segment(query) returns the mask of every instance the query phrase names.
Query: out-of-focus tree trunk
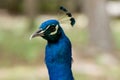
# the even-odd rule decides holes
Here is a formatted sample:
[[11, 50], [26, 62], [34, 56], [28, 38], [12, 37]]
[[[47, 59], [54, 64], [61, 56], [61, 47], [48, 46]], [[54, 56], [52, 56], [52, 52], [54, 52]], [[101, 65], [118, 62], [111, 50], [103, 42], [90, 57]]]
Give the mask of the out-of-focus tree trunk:
[[33, 29], [35, 25], [35, 19], [37, 11], [37, 5], [36, 7], [37, 3], [37, 0], [24, 0], [24, 2], [25, 12], [28, 19], [28, 31], [34, 30]]
[[106, 1], [108, 0], [84, 0], [84, 6], [86, 15], [87, 14], [89, 21], [88, 29], [89, 33], [90, 44], [96, 48], [100, 49], [101, 51], [105, 51], [109, 52], [113, 50], [113, 46], [112, 42], [111, 31], [109, 25], [109, 18], [106, 11]]

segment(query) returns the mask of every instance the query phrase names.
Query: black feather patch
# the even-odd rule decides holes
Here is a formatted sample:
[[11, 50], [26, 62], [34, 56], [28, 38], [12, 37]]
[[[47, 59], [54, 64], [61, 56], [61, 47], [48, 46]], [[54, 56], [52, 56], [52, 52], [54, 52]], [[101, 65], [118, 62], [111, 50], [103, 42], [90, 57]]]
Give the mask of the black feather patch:
[[60, 10], [64, 10], [62, 11], [66, 12], [69, 11], [62, 6], [60, 6]]
[[72, 17], [70, 20], [71, 22], [72, 27], [75, 23], [75, 19]]
[[67, 17], [72, 17], [72, 14], [71, 13], [67, 13], [65, 14], [69, 16]]

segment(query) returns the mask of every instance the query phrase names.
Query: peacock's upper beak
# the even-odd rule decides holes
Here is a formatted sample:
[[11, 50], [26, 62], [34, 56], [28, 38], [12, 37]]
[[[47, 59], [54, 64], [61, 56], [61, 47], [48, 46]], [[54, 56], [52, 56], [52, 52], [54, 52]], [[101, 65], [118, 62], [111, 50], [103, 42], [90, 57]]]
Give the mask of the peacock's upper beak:
[[44, 36], [44, 31], [43, 30], [39, 30], [37, 31], [30, 36], [30, 40], [33, 38], [40, 36]]

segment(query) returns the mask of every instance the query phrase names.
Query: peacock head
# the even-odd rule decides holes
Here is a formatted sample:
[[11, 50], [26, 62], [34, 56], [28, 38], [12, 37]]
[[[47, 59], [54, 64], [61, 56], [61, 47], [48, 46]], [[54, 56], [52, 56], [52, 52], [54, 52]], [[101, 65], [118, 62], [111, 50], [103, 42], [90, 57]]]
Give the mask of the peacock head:
[[[35, 32], [35, 33], [31, 35], [30, 39], [34, 38], [35, 37], [41, 36], [42, 37], [48, 41], [50, 42], [54, 42], [58, 40], [60, 37], [62, 33], [64, 33], [61, 27], [60, 26], [59, 22], [58, 21], [58, 20], [51, 19], [49, 20], [48, 20], [44, 22], [40, 25], [39, 30]], [[71, 18], [69, 20], [71, 25], [73, 26], [75, 23], [75, 19], [73, 18], [71, 13], [70, 12], [69, 13], [67, 9], [62, 6], [61, 5], [60, 10], [64, 12], [67, 16], [67, 17]]]
[[48, 41], [53, 42], [57, 41], [59, 38], [62, 32], [62, 30], [60, 26], [58, 21], [56, 20], [50, 19], [52, 20], [48, 20], [42, 23], [39, 28], [38, 31], [37, 31], [31, 35], [30, 39], [41, 36], [42, 37]]

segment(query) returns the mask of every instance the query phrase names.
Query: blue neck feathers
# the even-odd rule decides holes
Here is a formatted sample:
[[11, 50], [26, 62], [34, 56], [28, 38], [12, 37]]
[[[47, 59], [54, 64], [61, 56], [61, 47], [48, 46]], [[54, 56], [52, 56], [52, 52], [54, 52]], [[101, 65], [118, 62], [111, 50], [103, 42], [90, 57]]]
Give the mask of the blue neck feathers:
[[67, 38], [62, 29], [60, 30], [62, 31], [60, 36], [59, 39], [60, 40], [58, 40], [54, 43], [48, 42], [47, 47], [46, 45], [45, 60], [47, 66], [50, 80], [74, 80], [73, 77], [71, 67], [72, 59], [71, 48], [71, 44], [69, 39]]

